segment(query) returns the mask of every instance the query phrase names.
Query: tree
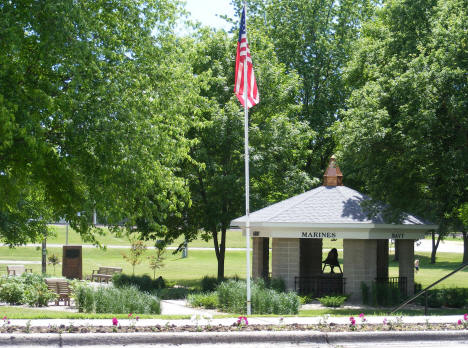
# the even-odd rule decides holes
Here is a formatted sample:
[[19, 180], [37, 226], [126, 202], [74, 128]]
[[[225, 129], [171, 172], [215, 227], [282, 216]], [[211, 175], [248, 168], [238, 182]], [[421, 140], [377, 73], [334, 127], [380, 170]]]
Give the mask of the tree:
[[54, 265], [53, 266], [54, 270], [54, 276], [55, 274], [55, 270], [56, 266], [60, 264], [60, 260], [58, 256], [54, 254], [52, 254], [52, 255], [48, 257], [48, 264]]
[[184, 114], [192, 94], [190, 77], [172, 32], [179, 7], [177, 0], [113, 1], [91, 1], [53, 0], [45, 2], [8, 1], [0, 3], [0, 135], [0, 238], [11, 246], [39, 240], [47, 233], [45, 223], [51, 219], [64, 218], [85, 237], [95, 242], [92, 216], [94, 209], [111, 225], [118, 226], [124, 223], [129, 229], [135, 225], [137, 219], [151, 218], [153, 228], [164, 230], [166, 217], [190, 203], [187, 189], [179, 167], [187, 157], [190, 146], [184, 136], [191, 122]]
[[[186, 236], [189, 241], [202, 229], [204, 238], [212, 238], [218, 262], [218, 278], [223, 279], [226, 242], [226, 233], [232, 219], [244, 214], [244, 145], [243, 110], [233, 93], [234, 77], [236, 38], [231, 39], [222, 31], [215, 32], [203, 27], [198, 32], [194, 43], [193, 72], [200, 82], [200, 99], [198, 105], [200, 123], [191, 129], [190, 138], [194, 140], [190, 154], [195, 162], [186, 168], [186, 176], [189, 181], [192, 205], [184, 214], [185, 222], [195, 228]], [[296, 104], [295, 98], [299, 80], [295, 73], [286, 74], [285, 68], [276, 58], [273, 47], [266, 37], [249, 30], [250, 45], [254, 62], [254, 68], [260, 93], [261, 103], [250, 110], [251, 190], [251, 209], [254, 210], [309, 188], [314, 183], [305, 172], [307, 145], [314, 135], [305, 124], [297, 120], [299, 109]]]
[[467, 199], [468, 178], [466, 174], [468, 169], [468, 128], [467, 107], [468, 86], [466, 79], [468, 67], [466, 58], [467, 10], [462, 1], [416, 1], [397, 0], [389, 2], [378, 11], [376, 17], [365, 25], [354, 55], [347, 69], [347, 82], [354, 90], [347, 102], [348, 108], [343, 111], [342, 122], [336, 124], [336, 137], [339, 142], [342, 169], [348, 173], [348, 179], [369, 193], [375, 199], [389, 204], [388, 219], [394, 222], [400, 220], [402, 211], [409, 211], [438, 224], [438, 240], [433, 236], [433, 246], [431, 262], [435, 262], [435, 257], [438, 244], [449, 228], [459, 225], [457, 210]]
[[467, 204], [466, 202], [462, 204], [461, 208], [459, 208], [459, 216], [462, 224], [461, 228], [464, 242], [464, 250], [463, 263], [468, 263], [468, 202]]
[[146, 247], [144, 243], [138, 234], [129, 234], [128, 237], [129, 241], [131, 245], [128, 253], [122, 253], [123, 258], [129, 262], [132, 267], [132, 273], [134, 276], [134, 270], [135, 266], [141, 263], [143, 254], [146, 250]]
[[153, 272], [153, 279], [155, 279], [155, 274], [156, 270], [162, 268], [164, 265], [163, 261], [164, 263], [165, 256], [164, 258], [165, 250], [165, 246], [156, 244], [156, 253], [152, 255], [148, 256], [149, 264], [151, 270], [152, 268]]
[[[307, 123], [316, 136], [308, 143], [307, 164], [307, 172], [312, 177], [321, 178], [335, 147], [334, 140], [328, 128], [335, 122], [338, 116], [338, 110], [344, 107], [349, 91], [344, 83], [343, 72], [352, 52], [353, 44], [358, 37], [361, 23], [374, 12], [374, 0], [344, 0], [340, 1], [310, 0], [249, 0], [248, 5], [248, 29], [261, 32], [272, 44], [279, 61], [285, 65], [285, 73], [298, 73], [301, 83], [295, 98], [301, 108], [298, 119]], [[233, 1], [238, 14], [242, 5], [242, 1]]]

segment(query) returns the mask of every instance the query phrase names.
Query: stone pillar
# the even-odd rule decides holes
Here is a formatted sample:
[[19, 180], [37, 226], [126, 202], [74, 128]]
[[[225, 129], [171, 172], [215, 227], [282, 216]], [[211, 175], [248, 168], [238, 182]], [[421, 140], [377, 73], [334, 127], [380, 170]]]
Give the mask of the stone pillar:
[[399, 240], [399, 277], [407, 277], [407, 295], [410, 296], [414, 294], [414, 240], [405, 240], [401, 239], [403, 240]]
[[269, 238], [259, 237], [253, 237], [252, 240], [253, 251], [252, 256], [252, 278], [268, 278], [269, 274]]
[[273, 238], [272, 243], [272, 278], [280, 278], [284, 280], [286, 285], [287, 290], [295, 290], [295, 277], [299, 276], [300, 268], [300, 246], [299, 239], [295, 238]]
[[303, 277], [319, 275], [322, 273], [322, 239], [307, 239], [303, 238], [305, 239], [300, 239], [300, 276]]
[[388, 278], [389, 254], [389, 243], [388, 239], [383, 239], [385, 240], [377, 240], [377, 278]]
[[364, 282], [369, 288], [370, 293], [371, 286], [377, 275], [377, 240], [355, 239], [343, 239], [343, 275], [346, 281], [345, 286], [345, 293], [350, 295], [350, 300], [354, 302], [362, 302], [362, 296], [361, 283]]

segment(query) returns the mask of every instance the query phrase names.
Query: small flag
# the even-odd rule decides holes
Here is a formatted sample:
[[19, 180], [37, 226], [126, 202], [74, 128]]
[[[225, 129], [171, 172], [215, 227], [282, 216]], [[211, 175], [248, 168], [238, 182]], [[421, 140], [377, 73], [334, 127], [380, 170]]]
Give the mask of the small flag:
[[237, 97], [242, 105], [245, 106], [244, 95], [244, 64], [247, 64], [247, 109], [259, 103], [259, 95], [255, 78], [253, 68], [249, 47], [247, 42], [245, 18], [246, 11], [244, 5], [241, 18], [237, 48], [236, 66], [235, 75], [235, 83], [234, 90]]

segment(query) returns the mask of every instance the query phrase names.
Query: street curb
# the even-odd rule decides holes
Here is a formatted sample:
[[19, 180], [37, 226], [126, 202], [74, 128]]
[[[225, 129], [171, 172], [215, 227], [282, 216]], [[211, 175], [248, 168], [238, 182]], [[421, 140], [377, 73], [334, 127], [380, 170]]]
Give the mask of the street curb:
[[179, 345], [183, 344], [250, 343], [297, 343], [336, 344], [354, 342], [363, 342], [404, 341], [409, 342], [420, 341], [468, 341], [468, 330], [455, 330], [453, 331], [433, 331], [351, 332], [326, 333], [315, 331], [263, 331], [253, 332], [249, 331], [233, 332], [202, 332], [198, 333], [190, 332], [172, 333], [168, 332], [162, 333], [97, 333], [85, 334], [81, 333], [27, 334], [0, 334], [0, 346], [67, 346], [111, 345], [115, 344], [122, 345], [165, 344]]

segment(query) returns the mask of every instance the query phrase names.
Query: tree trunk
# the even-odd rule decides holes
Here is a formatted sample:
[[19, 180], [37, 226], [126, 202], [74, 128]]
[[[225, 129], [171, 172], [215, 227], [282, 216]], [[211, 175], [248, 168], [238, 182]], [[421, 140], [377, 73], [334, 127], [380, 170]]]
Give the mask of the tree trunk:
[[226, 233], [226, 229], [223, 225], [221, 232], [221, 241], [219, 244], [218, 236], [218, 232], [217, 234], [216, 230], [212, 231], [214, 246], [217, 259], [218, 263], [218, 272], [217, 276], [218, 280], [220, 280], [224, 279], [224, 269], [225, 253]]
[[463, 263], [468, 263], [468, 231], [463, 230], [462, 232], [463, 236], [464, 246]]
[[435, 239], [435, 231], [433, 231], [431, 232], [432, 238], [432, 243], [431, 260], [431, 264], [435, 264], [436, 262], [436, 255], [437, 249], [439, 245], [441, 238], [441, 233], [438, 234], [437, 241]]

